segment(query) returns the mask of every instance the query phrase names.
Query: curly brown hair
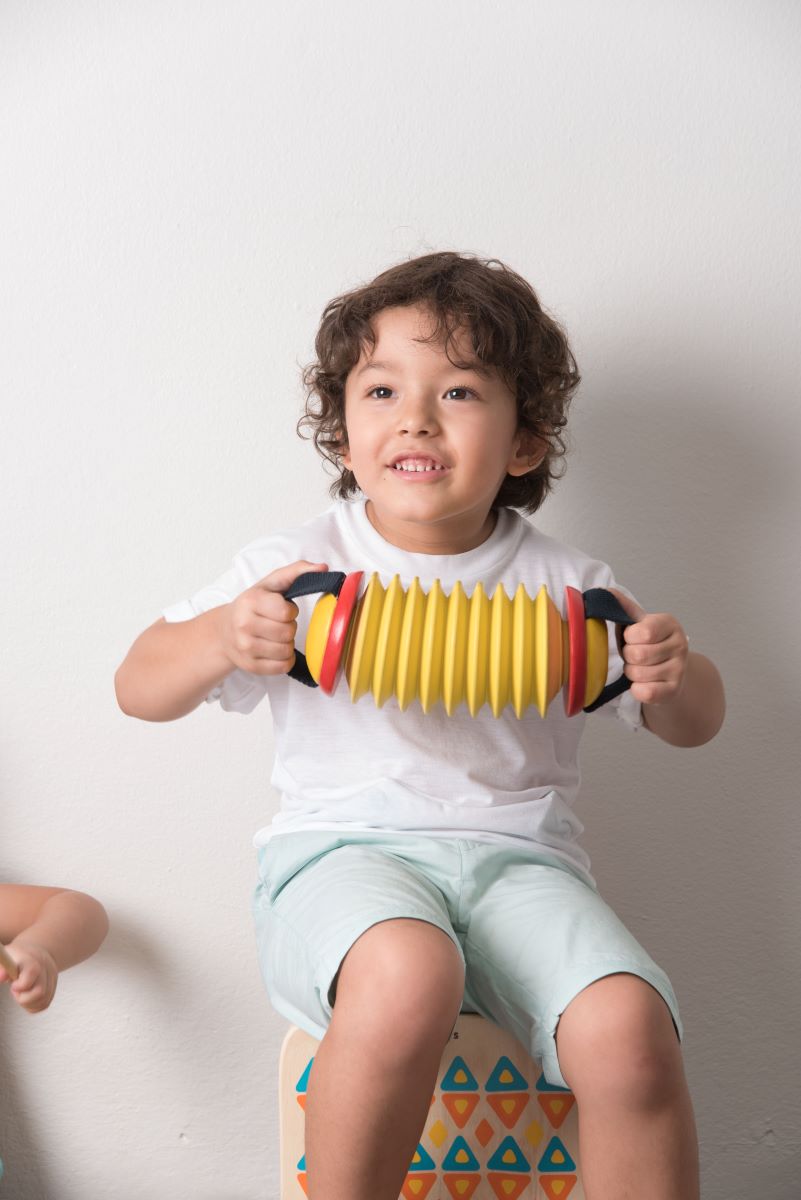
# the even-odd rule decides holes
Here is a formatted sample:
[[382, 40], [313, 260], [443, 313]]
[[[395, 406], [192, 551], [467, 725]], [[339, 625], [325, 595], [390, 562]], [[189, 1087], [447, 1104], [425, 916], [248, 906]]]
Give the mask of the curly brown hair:
[[316, 359], [301, 371], [306, 394], [305, 410], [297, 425], [298, 437], [308, 425], [318, 453], [337, 468], [338, 476], [329, 489], [331, 496], [346, 499], [360, 490], [354, 474], [340, 462], [346, 442], [345, 409], [345, 381], [366, 345], [372, 353], [376, 341], [370, 319], [385, 308], [420, 305], [429, 309], [436, 322], [428, 341], [442, 343], [451, 362], [448, 350], [456, 334], [468, 328], [476, 357], [487, 366], [495, 367], [516, 398], [519, 430], [530, 431], [547, 444], [545, 456], [533, 470], [521, 476], [507, 475], [493, 502], [492, 509], [507, 505], [531, 514], [537, 510], [562, 472], [555, 469], [567, 450], [561, 432], [566, 423], [568, 404], [580, 381], [577, 365], [562, 327], [543, 310], [535, 292], [525, 279], [497, 259], [483, 259], [471, 254], [443, 251], [406, 260], [382, 272], [371, 282], [332, 299], [325, 308], [315, 340]]

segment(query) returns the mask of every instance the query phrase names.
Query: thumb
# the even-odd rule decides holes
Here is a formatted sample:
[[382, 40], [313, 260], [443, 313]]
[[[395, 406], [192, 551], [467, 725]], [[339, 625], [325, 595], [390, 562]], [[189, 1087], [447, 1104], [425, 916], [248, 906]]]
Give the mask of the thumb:
[[300, 560], [277, 569], [260, 581], [259, 586], [268, 590], [282, 593], [286, 592], [297, 577], [303, 573], [325, 571], [329, 568], [326, 562], [315, 563], [304, 560]]

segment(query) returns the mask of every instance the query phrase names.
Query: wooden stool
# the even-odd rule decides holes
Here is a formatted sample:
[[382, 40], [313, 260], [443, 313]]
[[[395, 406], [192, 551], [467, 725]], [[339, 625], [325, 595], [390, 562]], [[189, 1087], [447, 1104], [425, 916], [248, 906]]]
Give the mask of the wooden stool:
[[[545, 1082], [539, 1063], [531, 1059], [512, 1035], [476, 1014], [461, 1014], [443, 1054], [435, 1091], [422, 1135], [402, 1188], [403, 1200], [567, 1200], [584, 1200], [577, 1155], [577, 1113], [573, 1093]], [[318, 1042], [304, 1031], [292, 1026], [283, 1041], [279, 1067], [281, 1168], [281, 1200], [303, 1200], [306, 1194], [306, 1167], [304, 1153], [304, 1109], [308, 1078]]]

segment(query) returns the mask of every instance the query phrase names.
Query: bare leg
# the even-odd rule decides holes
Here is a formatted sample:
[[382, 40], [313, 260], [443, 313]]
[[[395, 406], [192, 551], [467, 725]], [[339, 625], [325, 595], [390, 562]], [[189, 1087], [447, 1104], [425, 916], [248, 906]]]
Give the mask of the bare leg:
[[587, 1200], [699, 1200], [698, 1146], [693, 1113], [678, 1040], [668, 1008], [658, 992], [638, 976], [617, 973], [594, 982], [577, 995], [562, 1015], [557, 1029], [557, 1046], [561, 1071], [576, 1097], [579, 1115], [579, 1141], [582, 1175]]
[[459, 953], [450, 938], [433, 924], [415, 919], [392, 919], [370, 927], [354, 944], [340, 967], [333, 1017], [315, 1057], [308, 1083], [305, 1134], [308, 1200], [397, 1200], [428, 1113], [441, 1056], [461, 1006], [465, 979]]

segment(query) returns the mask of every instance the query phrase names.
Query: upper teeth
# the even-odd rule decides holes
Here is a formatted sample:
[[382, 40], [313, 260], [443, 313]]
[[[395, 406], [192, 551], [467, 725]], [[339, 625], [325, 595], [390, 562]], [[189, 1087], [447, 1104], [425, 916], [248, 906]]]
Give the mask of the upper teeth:
[[413, 461], [403, 460], [394, 464], [394, 469], [399, 470], [428, 471], [445, 469], [440, 465], [431, 463], [423, 464], [415, 464]]

